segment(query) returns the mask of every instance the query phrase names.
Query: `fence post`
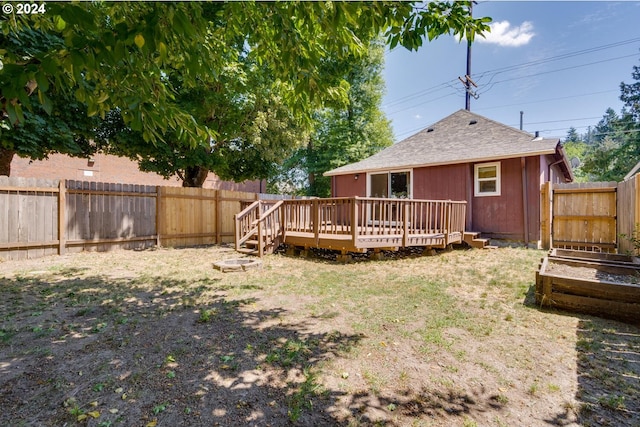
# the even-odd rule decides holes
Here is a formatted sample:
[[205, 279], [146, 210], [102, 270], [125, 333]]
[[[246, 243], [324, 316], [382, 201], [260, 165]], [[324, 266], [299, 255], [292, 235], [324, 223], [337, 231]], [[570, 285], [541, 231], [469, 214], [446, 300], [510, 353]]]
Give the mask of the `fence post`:
[[58, 204], [58, 242], [59, 240], [58, 253], [60, 255], [64, 255], [66, 248], [66, 184], [66, 180], [62, 179], [59, 181]]
[[215, 190], [215, 223], [216, 231], [215, 240], [216, 244], [221, 244], [221, 231], [222, 227], [221, 208], [221, 204], [220, 190]]
[[157, 247], [161, 247], [161, 231], [164, 226], [163, 218], [165, 214], [164, 209], [163, 192], [161, 186], [156, 186], [156, 243]]
[[[640, 173], [635, 175], [635, 199], [634, 220], [632, 226], [632, 230], [635, 230], [635, 225], [640, 223]], [[635, 237], [640, 237], [639, 235]]]
[[548, 250], [551, 248], [551, 238], [552, 216], [551, 208], [552, 186], [551, 182], [547, 181], [541, 186], [541, 201], [540, 226], [541, 244], [543, 249]]

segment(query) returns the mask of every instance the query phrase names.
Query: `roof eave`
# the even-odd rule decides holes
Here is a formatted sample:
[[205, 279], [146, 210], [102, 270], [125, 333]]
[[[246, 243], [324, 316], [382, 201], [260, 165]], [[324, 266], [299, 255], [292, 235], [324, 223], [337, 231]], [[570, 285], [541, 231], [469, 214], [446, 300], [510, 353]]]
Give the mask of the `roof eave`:
[[[374, 168], [367, 168], [336, 172], [330, 171], [323, 173], [323, 176], [333, 176], [357, 174], [363, 173], [380, 172], [398, 170], [403, 170], [427, 167], [443, 166], [455, 164], [474, 163], [487, 162], [499, 160], [503, 160], [513, 158], [527, 157], [543, 155], [555, 154], [558, 152], [557, 147], [547, 149], [535, 151], [536, 152], [517, 153], [506, 154], [502, 156], [494, 156], [480, 157], [468, 159], [460, 159], [443, 162], [401, 165], [397, 165]], [[569, 173], [571, 173], [571, 169], [569, 167]], [[566, 163], [566, 156], [564, 156]]]

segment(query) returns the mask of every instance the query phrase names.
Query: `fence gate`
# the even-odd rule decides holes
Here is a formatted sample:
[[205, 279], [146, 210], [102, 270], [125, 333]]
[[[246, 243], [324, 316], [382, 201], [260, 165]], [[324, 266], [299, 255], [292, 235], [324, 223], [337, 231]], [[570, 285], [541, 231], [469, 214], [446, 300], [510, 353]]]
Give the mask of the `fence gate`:
[[552, 190], [551, 247], [590, 251], [615, 253], [617, 249], [617, 182], [598, 182], [591, 183], [554, 184]]

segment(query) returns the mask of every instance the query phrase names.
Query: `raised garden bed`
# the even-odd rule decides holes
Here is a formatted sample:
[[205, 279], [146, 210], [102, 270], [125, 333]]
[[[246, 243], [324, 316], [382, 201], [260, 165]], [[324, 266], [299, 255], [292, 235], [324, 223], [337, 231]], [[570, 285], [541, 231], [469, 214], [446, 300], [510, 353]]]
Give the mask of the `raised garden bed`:
[[612, 317], [634, 322], [640, 322], [640, 264], [635, 257], [579, 251], [554, 250], [544, 258], [536, 275], [536, 289], [535, 294], [537, 303], [544, 306], [588, 313], [604, 317]]
[[562, 249], [553, 248], [549, 253], [549, 258], [575, 260], [589, 262], [596, 262], [602, 264], [609, 264], [632, 267], [635, 266], [640, 267], [640, 258], [626, 255], [585, 251]]

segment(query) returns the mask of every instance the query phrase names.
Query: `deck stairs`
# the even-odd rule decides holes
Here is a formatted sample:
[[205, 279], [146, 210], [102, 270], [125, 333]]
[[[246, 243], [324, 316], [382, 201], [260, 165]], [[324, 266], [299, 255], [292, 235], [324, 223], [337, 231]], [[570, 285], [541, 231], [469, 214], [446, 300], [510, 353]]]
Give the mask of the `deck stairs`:
[[480, 233], [478, 232], [466, 232], [465, 230], [463, 238], [464, 242], [473, 248], [484, 249], [493, 249], [497, 247], [490, 245], [490, 239], [479, 237]]
[[237, 250], [238, 252], [249, 255], [253, 255], [260, 256], [258, 236], [256, 232], [252, 233], [249, 239], [244, 242]]
[[274, 203], [268, 203], [256, 201], [234, 217], [235, 219], [236, 251], [242, 253], [261, 257], [264, 255], [273, 253], [278, 247], [282, 241], [282, 228], [279, 219], [280, 208], [282, 201]]
[[252, 203], [235, 216], [235, 247], [238, 252], [259, 257], [272, 253], [283, 243], [295, 247], [332, 249], [340, 251], [344, 254], [348, 252], [363, 252], [414, 246], [446, 247], [463, 241], [463, 233], [470, 241], [470, 245], [477, 247], [486, 247], [489, 239], [479, 239], [476, 233], [464, 234], [464, 223], [466, 202], [446, 200], [402, 200], [379, 198], [344, 197], [340, 198], [287, 200], [273, 201], [259, 200]]

